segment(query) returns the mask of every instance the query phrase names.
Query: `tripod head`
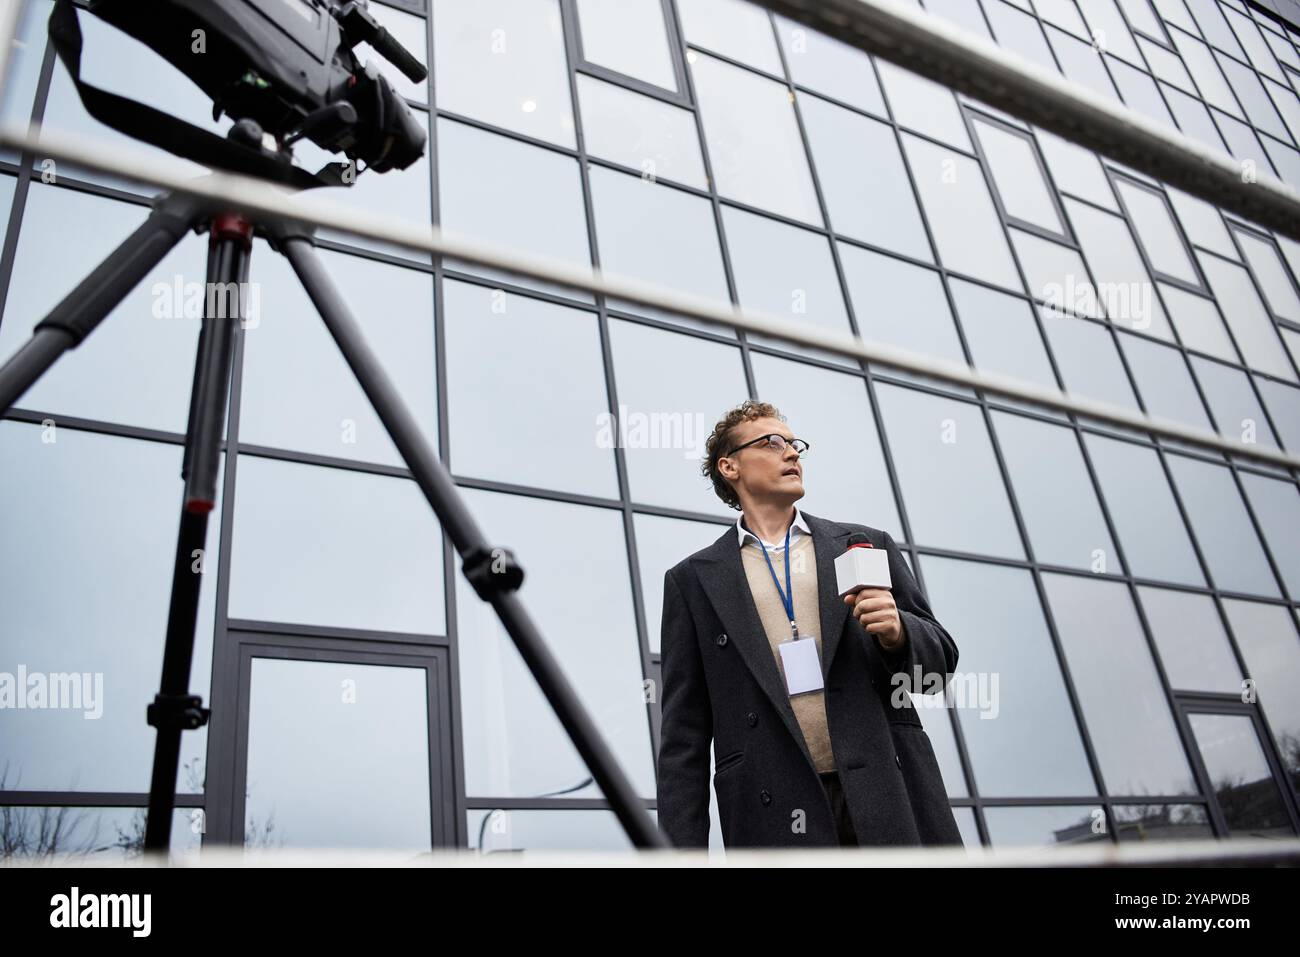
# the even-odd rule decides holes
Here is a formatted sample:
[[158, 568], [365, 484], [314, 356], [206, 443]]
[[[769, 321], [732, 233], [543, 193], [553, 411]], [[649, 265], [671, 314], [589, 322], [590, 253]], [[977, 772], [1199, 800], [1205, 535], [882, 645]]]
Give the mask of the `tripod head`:
[[313, 176], [292, 166], [291, 145], [302, 138], [380, 173], [408, 167], [424, 154], [427, 136], [404, 101], [372, 63], [362, 64], [354, 48], [364, 41], [416, 83], [427, 77], [427, 69], [374, 19], [366, 0], [95, 0], [89, 0], [88, 11], [150, 47], [188, 77], [212, 99], [214, 120], [225, 114], [237, 121], [251, 121], [274, 139], [279, 153], [270, 157], [131, 100], [97, 89], [79, 78], [81, 35], [73, 0], [57, 0], [49, 24], [50, 35], [90, 115], [125, 134], [209, 166], [275, 179], [302, 187], [352, 184], [344, 164], [332, 164]]

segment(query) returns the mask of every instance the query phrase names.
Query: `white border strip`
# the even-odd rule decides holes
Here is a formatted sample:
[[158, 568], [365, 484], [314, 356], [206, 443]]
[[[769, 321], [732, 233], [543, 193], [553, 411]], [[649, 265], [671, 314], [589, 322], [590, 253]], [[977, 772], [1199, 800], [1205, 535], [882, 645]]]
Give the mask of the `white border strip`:
[[480, 853], [469, 849], [442, 848], [422, 853], [377, 849], [247, 849], [225, 846], [208, 846], [196, 851], [175, 851], [172, 856], [150, 854], [125, 860], [98, 860], [105, 855], [80, 856], [71, 854], [36, 860], [17, 858], [4, 862], [8, 867], [128, 867], [169, 866], [194, 867], [327, 867], [331, 868], [398, 867], [472, 868], [483, 867], [528, 868], [583, 867], [615, 868], [688, 867], [768, 868], [773, 867], [838, 867], [1013, 868], [1202, 866], [1221, 867], [1227, 865], [1283, 866], [1300, 864], [1300, 838], [1223, 840], [1159, 840], [1113, 843], [1101, 840], [1085, 843], [1050, 846], [994, 848], [857, 848], [690, 850], [533, 850]]

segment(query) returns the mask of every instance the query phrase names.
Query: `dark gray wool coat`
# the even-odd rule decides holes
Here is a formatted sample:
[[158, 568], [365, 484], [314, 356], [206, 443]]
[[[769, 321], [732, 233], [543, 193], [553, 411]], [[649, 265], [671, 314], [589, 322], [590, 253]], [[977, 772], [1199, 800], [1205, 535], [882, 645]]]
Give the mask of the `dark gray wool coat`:
[[[683, 560], [665, 573], [661, 647], [662, 675], [662, 725], [657, 792], [659, 826], [676, 847], [704, 847], [708, 845], [710, 741], [717, 757], [713, 778], [725, 846], [806, 848], [839, 844], [831, 808], [796, 719], [744, 573], [735, 527], [729, 527], [713, 544]], [[848, 809], [861, 846], [962, 844], [930, 740], [907, 694], [893, 694], [897, 681], [912, 681], [918, 664], [924, 677], [939, 673], [946, 687], [959, 658], [955, 642], [933, 615], [891, 535], [876, 528], [822, 519], [800, 510], [812, 533], [818, 578], [825, 698], [831, 742]], [[833, 563], [855, 531], [888, 552], [893, 594], [908, 641], [901, 654], [886, 653], [837, 594]], [[932, 685], [908, 683], [904, 687], [930, 692]]]

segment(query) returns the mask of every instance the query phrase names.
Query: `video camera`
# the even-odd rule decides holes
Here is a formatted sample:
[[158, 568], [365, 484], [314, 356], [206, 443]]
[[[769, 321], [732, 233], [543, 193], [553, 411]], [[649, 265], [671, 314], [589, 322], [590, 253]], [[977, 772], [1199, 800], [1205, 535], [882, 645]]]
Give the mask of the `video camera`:
[[[253, 121], [274, 138], [284, 161], [293, 142], [304, 137], [327, 151], [343, 154], [377, 172], [407, 168], [424, 154], [426, 135], [403, 99], [371, 63], [362, 65], [353, 48], [364, 41], [415, 83], [426, 78], [428, 70], [378, 23], [363, 0], [89, 0], [88, 11], [150, 47], [196, 83], [212, 99], [214, 120], [225, 113], [237, 121]], [[249, 150], [142, 104], [90, 86], [79, 78], [81, 35], [72, 0], [57, 0], [49, 32], [90, 114], [121, 132], [206, 164], [265, 176], [271, 168]], [[351, 181], [335, 176], [297, 185], [333, 185]]]

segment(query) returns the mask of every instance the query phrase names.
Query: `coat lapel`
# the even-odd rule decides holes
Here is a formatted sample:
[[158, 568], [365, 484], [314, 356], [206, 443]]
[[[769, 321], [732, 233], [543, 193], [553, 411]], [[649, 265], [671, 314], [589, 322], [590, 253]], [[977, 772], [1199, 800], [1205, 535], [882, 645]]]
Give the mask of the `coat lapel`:
[[[812, 767], [813, 761], [796, 718], [755, 604], [743, 566], [736, 531], [732, 525], [713, 544], [692, 559], [703, 587], [729, 638], [735, 645], [749, 669], [774, 706]], [[850, 610], [835, 593], [834, 558], [843, 551], [849, 532], [840, 533], [836, 525], [802, 512], [812, 534], [817, 567], [822, 645], [823, 674], [827, 676]]]

